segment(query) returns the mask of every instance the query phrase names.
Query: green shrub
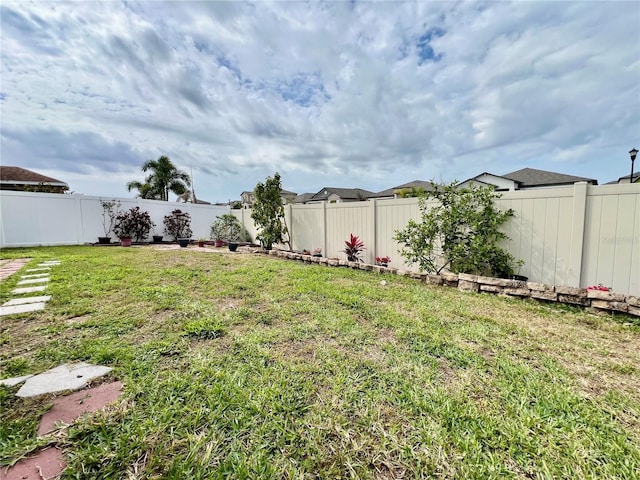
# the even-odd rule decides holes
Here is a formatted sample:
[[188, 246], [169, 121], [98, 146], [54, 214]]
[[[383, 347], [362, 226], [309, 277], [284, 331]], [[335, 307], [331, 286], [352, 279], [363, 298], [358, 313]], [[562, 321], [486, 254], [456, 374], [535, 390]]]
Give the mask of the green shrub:
[[[500, 211], [495, 207], [494, 199], [499, 198], [491, 186], [480, 187], [458, 188], [454, 183], [443, 185], [432, 183], [432, 191], [426, 192], [420, 199], [421, 222], [410, 220], [406, 228], [395, 233], [394, 239], [403, 245], [400, 252], [411, 264], [417, 263], [422, 270], [431, 273], [438, 273], [447, 267], [454, 272], [504, 277], [513, 274], [514, 264], [522, 265], [514, 257], [499, 245], [509, 237], [499, 229], [514, 214], [513, 210]], [[427, 202], [432, 198], [437, 202]]]

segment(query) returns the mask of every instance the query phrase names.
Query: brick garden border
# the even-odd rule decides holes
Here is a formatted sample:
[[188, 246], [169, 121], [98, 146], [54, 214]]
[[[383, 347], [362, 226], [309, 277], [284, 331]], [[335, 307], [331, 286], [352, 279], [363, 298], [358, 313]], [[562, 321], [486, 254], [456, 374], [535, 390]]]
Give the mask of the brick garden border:
[[306, 263], [315, 263], [335, 267], [345, 267], [381, 273], [394, 274], [410, 277], [420, 281], [435, 285], [454, 287], [461, 291], [480, 293], [487, 293], [546, 301], [580, 306], [600, 311], [625, 313], [640, 317], [640, 297], [596, 290], [588, 290], [583, 288], [555, 285], [548, 285], [540, 283], [447, 272], [442, 272], [438, 275], [413, 272], [392, 267], [386, 267], [357, 262], [350, 262], [345, 260], [314, 256], [280, 250], [269, 250], [269, 255], [287, 259], [302, 261]]

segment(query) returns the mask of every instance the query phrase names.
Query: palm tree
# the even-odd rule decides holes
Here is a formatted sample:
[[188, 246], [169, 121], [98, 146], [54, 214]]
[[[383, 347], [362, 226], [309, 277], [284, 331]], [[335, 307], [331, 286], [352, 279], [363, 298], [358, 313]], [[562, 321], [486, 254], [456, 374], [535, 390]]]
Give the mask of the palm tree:
[[163, 155], [156, 160], [149, 160], [144, 163], [142, 167], [143, 172], [151, 171], [143, 183], [138, 181], [127, 182], [127, 188], [129, 192], [134, 189], [138, 190], [140, 198], [155, 199], [168, 201], [169, 190], [177, 195], [183, 195], [191, 184], [190, 176], [182, 171], [177, 169], [168, 157]]

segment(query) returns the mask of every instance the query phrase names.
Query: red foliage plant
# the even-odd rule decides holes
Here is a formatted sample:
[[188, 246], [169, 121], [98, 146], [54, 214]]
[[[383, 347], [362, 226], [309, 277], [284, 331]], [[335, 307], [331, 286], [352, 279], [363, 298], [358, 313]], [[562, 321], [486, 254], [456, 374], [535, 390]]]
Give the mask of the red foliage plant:
[[357, 235], [350, 234], [350, 239], [345, 242], [345, 247], [344, 252], [347, 256], [349, 261], [359, 262], [363, 260], [360, 257], [363, 250], [365, 250], [364, 243]]

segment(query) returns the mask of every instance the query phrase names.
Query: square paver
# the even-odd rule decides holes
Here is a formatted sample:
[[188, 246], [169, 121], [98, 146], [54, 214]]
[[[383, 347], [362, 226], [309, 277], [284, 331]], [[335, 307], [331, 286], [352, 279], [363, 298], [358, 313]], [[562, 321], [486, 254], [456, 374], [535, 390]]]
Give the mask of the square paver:
[[47, 302], [51, 298], [50, 294], [45, 296], [26, 297], [17, 299], [13, 299], [7, 302], [2, 305], [3, 307], [8, 306], [20, 305], [25, 304], [43, 302]]
[[49, 282], [49, 278], [45, 278], [29, 279], [22, 280], [17, 283], [17, 285], [24, 285], [31, 284], [44, 283]]
[[45, 291], [47, 287], [45, 286], [35, 286], [33, 287], [29, 287], [17, 288], [13, 290], [12, 289], [12, 294], [22, 294], [40, 292]]
[[41, 278], [48, 277], [49, 275], [49, 273], [42, 273], [38, 274], [29, 274], [23, 275], [20, 277], [24, 279], [33, 278]]
[[20, 383], [25, 381], [30, 378], [34, 376], [34, 375], [30, 374], [32, 375], [27, 375], [18, 377], [14, 377], [0, 380], [0, 385], [4, 385], [10, 387], [17, 385]]
[[67, 390], [76, 390], [81, 388], [93, 379], [103, 376], [112, 370], [110, 367], [99, 366], [83, 363], [75, 364], [64, 364], [35, 376], [27, 380], [16, 395], [20, 397], [27, 397]]
[[30, 303], [21, 305], [7, 306], [0, 306], [0, 316], [19, 314], [24, 313], [41, 310], [45, 309], [45, 302], [39, 302], [37, 303]]

